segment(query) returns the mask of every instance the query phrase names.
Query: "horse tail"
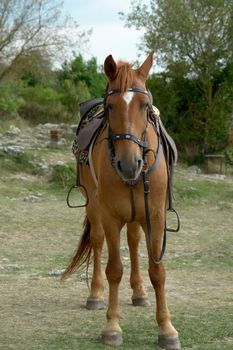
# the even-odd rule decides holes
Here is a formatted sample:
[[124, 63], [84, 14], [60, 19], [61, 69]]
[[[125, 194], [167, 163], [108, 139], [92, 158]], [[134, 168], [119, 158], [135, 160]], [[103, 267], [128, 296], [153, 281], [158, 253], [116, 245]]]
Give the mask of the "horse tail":
[[67, 278], [72, 274], [79, 268], [84, 264], [86, 263], [87, 269], [88, 269], [90, 259], [92, 251], [92, 248], [90, 240], [90, 235], [91, 225], [87, 217], [86, 216], [83, 224], [84, 230], [83, 228], [83, 233], [80, 240], [76, 251], [68, 266], [62, 275], [62, 280], [66, 279]]

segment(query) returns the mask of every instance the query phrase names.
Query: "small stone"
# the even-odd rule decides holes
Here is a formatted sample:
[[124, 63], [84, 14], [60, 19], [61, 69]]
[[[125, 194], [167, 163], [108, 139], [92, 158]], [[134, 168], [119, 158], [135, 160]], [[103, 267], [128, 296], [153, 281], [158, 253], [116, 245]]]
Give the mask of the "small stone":
[[215, 178], [221, 180], [225, 180], [226, 179], [226, 175], [222, 174], [215, 174]]
[[25, 266], [24, 265], [14, 264], [0, 264], [0, 269], [5, 270], [20, 270], [25, 269]]
[[187, 172], [188, 172], [195, 175], [198, 174], [202, 173], [201, 172], [201, 170], [197, 165], [193, 165], [187, 168]]
[[51, 271], [47, 274], [50, 276], [61, 276], [65, 271], [65, 269], [56, 269]]
[[119, 249], [123, 252], [128, 252], [129, 250], [128, 246], [123, 246]]
[[28, 194], [30, 195], [25, 196], [23, 199], [24, 202], [36, 202], [39, 198], [39, 197], [34, 195]]
[[143, 258], [147, 258], [148, 257], [145, 253], [141, 252], [140, 251], [139, 256]]
[[125, 261], [129, 261], [129, 257], [123, 257], [122, 259]]
[[84, 281], [88, 280], [92, 278], [92, 275], [89, 273], [82, 273], [79, 277], [80, 280]]
[[0, 152], [2, 152], [13, 155], [17, 155], [18, 156], [24, 154], [24, 147], [22, 146], [16, 145], [14, 146], [1, 146], [0, 148]]
[[67, 143], [66, 139], [62, 138], [58, 141], [58, 146], [63, 146], [67, 145]]
[[11, 125], [9, 129], [6, 133], [7, 135], [11, 135], [16, 136], [20, 134], [21, 132], [21, 130], [17, 127], [16, 127], [13, 125]]

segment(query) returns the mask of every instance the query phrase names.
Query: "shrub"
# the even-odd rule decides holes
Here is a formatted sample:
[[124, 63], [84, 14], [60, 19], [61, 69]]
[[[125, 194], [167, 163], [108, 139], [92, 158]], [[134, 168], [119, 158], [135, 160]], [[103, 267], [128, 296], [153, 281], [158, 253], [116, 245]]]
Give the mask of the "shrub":
[[62, 104], [46, 105], [40, 104], [36, 102], [29, 102], [27, 103], [26, 103], [18, 109], [18, 112], [22, 118], [29, 121], [34, 124], [45, 123], [49, 122], [54, 123], [69, 122], [73, 121], [73, 119], [72, 115], [67, 112]]
[[19, 107], [23, 102], [22, 97], [21, 99], [17, 93], [16, 86], [16, 84], [12, 85], [14, 84], [7, 82], [9, 83], [1, 84], [0, 87], [0, 117], [4, 119], [11, 119], [17, 116], [17, 110]]
[[52, 122], [50, 123], [72, 122], [74, 119], [70, 113], [65, 108], [60, 101], [61, 97], [60, 93], [59, 93], [51, 87], [47, 87], [40, 85], [33, 86], [28, 86], [21, 89], [21, 95], [24, 99], [24, 103], [20, 107], [18, 110], [19, 115], [23, 118], [29, 121], [34, 124]]
[[71, 187], [71, 186], [75, 184], [75, 172], [74, 165], [72, 164], [62, 165], [58, 164], [53, 167], [53, 168], [50, 181], [60, 186], [62, 186], [62, 188], [67, 189]]

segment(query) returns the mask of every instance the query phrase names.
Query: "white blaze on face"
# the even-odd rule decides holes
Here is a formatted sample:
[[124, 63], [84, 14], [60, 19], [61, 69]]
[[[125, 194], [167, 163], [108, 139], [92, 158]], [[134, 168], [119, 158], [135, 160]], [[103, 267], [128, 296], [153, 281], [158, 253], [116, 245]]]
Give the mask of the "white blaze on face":
[[123, 98], [127, 105], [128, 107], [133, 98], [134, 94], [134, 92], [132, 91], [127, 91], [129, 92], [125, 92], [123, 95]]

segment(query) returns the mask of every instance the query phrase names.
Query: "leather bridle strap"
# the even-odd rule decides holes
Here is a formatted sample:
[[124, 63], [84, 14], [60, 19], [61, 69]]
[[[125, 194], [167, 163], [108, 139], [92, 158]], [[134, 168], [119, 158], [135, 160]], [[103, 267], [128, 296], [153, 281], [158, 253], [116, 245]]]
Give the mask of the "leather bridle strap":
[[[150, 97], [150, 100], [152, 100], [152, 96], [150, 92], [147, 90], [143, 89], [139, 87], [131, 87], [133, 88], [129, 88], [126, 92], [133, 92], [142, 93]], [[115, 89], [107, 90], [106, 91], [104, 96], [105, 102], [107, 98], [107, 97], [112, 95], [116, 93], [120, 93], [122, 92], [121, 89], [117, 88], [113, 88]]]
[[113, 134], [111, 132], [109, 136], [111, 137], [112, 141], [121, 140], [127, 140], [132, 141], [140, 146], [144, 148], [146, 148], [148, 147], [148, 143], [147, 142], [140, 139], [134, 135], [130, 134]]

